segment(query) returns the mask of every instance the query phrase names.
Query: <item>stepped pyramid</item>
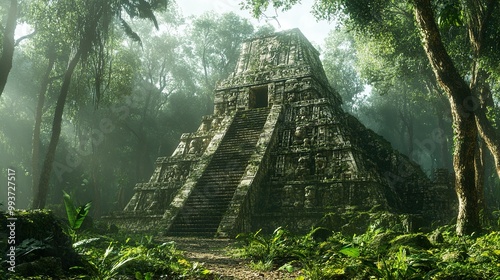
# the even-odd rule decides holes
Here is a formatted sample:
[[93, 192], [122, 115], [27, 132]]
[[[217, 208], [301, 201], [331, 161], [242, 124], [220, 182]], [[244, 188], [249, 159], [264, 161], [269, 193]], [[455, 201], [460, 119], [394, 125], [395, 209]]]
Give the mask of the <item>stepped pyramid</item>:
[[417, 165], [401, 154], [393, 150], [388, 142], [363, 126], [359, 121], [342, 110], [340, 96], [329, 84], [321, 64], [318, 52], [297, 28], [250, 40], [244, 44], [234, 73], [218, 85], [215, 91], [214, 114], [204, 117], [197, 132], [183, 134], [178, 146], [171, 156], [157, 158], [155, 171], [148, 182], [137, 184], [134, 195], [123, 211], [109, 218], [120, 227], [138, 231], [159, 231], [169, 235], [202, 236], [233, 236], [238, 233], [263, 228], [270, 231], [279, 225], [298, 231], [308, 230], [328, 212], [365, 211], [375, 208], [393, 212], [419, 215], [425, 218], [446, 218], [453, 206], [441, 193], [452, 191], [448, 184], [441, 183], [437, 189]]

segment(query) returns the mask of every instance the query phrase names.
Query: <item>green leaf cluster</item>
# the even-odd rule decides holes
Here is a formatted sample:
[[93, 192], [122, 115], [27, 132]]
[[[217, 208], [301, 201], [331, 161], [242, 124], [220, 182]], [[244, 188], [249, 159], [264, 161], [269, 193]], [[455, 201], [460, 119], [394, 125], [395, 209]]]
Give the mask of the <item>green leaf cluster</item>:
[[[300, 279], [497, 279], [500, 275], [498, 264], [500, 260], [500, 233], [495, 231], [485, 235], [476, 237], [456, 237], [453, 227], [442, 227], [433, 232], [426, 234], [421, 233], [411, 234], [396, 233], [389, 230], [368, 230], [365, 234], [349, 237], [333, 232], [326, 240], [320, 239], [316, 233], [325, 229], [315, 228], [308, 233], [301, 236], [293, 235], [280, 227], [272, 235], [264, 235], [259, 231], [253, 234], [240, 235], [240, 239], [245, 242], [239, 250], [239, 254], [249, 258], [255, 263], [269, 265], [252, 266], [256, 269], [277, 269], [288, 273], [300, 270], [302, 275]], [[433, 240], [432, 244], [429, 239]]]
[[64, 204], [65, 206], [66, 212], [68, 219], [69, 225], [72, 230], [78, 230], [89, 213], [90, 208], [92, 204], [93, 203], [89, 202], [81, 206], [77, 207], [75, 206], [73, 201], [70, 195], [63, 191]]
[[128, 277], [132, 279], [210, 279], [211, 272], [198, 263], [186, 260], [182, 253], [176, 249], [174, 242], [165, 242], [161, 243], [154, 241], [152, 237], [141, 238], [131, 237], [108, 237], [104, 236], [96, 237], [89, 236], [89, 238], [80, 241], [74, 245], [75, 249], [81, 254], [91, 267], [88, 275], [80, 275], [84, 279], [114, 279], [122, 277]]
[[63, 197], [65, 209], [68, 221], [68, 234], [74, 242], [78, 239], [77, 232], [80, 228], [86, 217], [88, 216], [92, 203], [88, 202], [83, 205], [76, 207], [74, 201], [69, 194], [63, 191]]
[[285, 11], [290, 9], [294, 5], [301, 2], [299, 0], [246, 0], [240, 2], [240, 6], [244, 9], [250, 10], [255, 17], [260, 17], [271, 7]]

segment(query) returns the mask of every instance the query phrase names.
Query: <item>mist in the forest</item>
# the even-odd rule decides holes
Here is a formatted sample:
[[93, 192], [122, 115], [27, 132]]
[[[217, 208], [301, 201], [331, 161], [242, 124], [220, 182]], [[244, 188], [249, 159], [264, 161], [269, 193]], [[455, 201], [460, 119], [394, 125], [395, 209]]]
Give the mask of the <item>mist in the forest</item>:
[[[252, 25], [250, 21], [233, 13], [220, 14], [209, 12], [199, 16], [186, 18], [172, 5], [156, 15], [158, 29], [149, 19], [127, 18], [127, 24], [119, 20], [105, 33], [107, 39], [93, 45], [93, 51], [88, 53], [75, 68], [65, 103], [60, 134], [49, 182], [47, 207], [62, 212], [62, 194], [64, 190], [81, 203], [93, 201], [92, 215], [97, 216], [123, 208], [132, 195], [135, 183], [149, 181], [157, 157], [171, 155], [183, 133], [196, 131], [202, 117], [213, 112], [213, 91], [218, 82], [231, 74], [236, 64], [242, 42], [249, 38], [274, 32], [274, 28], [264, 22], [259, 26]], [[420, 165], [429, 177], [436, 168], [452, 169], [453, 136], [450, 110], [442, 92], [426, 83], [422, 77], [432, 74], [429, 68], [422, 67], [420, 72], [401, 75], [405, 63], [393, 64], [394, 57], [362, 36], [354, 36], [340, 27], [330, 33], [320, 50], [324, 68], [331, 85], [342, 96], [344, 110], [360, 119], [366, 126], [383, 136], [398, 150]], [[0, 98], [0, 181], [7, 182], [7, 167], [16, 170], [17, 190], [16, 208], [28, 208], [32, 206], [34, 193], [52, 134], [55, 109], [69, 59], [75, 54], [76, 42], [68, 33], [77, 31], [69, 29], [37, 32], [20, 42], [16, 47], [11, 71], [4, 91]], [[487, 157], [485, 166], [486, 190], [498, 193], [498, 181], [495, 177], [492, 160]], [[23, 18], [24, 28], [42, 19], [41, 14]], [[34, 139], [37, 110], [39, 119], [39, 138]], [[2, 187], [0, 203], [5, 207], [6, 189]], [[39, 25], [45, 28], [54, 28], [49, 21]], [[6, 7], [2, 6], [3, 21], [6, 21]], [[34, 157], [33, 146], [38, 145], [38, 153]], [[498, 95], [495, 104], [498, 109]]]

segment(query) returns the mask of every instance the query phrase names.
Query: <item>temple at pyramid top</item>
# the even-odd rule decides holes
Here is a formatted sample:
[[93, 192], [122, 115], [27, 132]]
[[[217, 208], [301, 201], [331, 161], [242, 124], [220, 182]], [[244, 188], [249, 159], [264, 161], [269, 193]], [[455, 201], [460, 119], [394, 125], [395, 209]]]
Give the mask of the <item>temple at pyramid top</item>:
[[374, 209], [415, 217], [422, 221], [446, 220], [453, 215], [454, 201], [449, 199], [454, 192], [446, 173], [441, 172], [438, 180], [430, 181], [419, 166], [392, 148], [387, 141], [362, 125], [357, 119], [341, 110], [341, 97], [329, 84], [319, 58], [319, 54], [298, 28], [252, 39], [244, 43], [235, 71], [215, 88], [214, 114], [204, 116], [197, 131], [183, 134], [175, 151], [168, 157], [159, 157], [150, 181], [136, 184], [135, 193], [123, 211], [108, 217], [109, 221], [127, 230], [160, 232], [169, 235], [206, 236], [233, 236], [239, 233], [260, 229], [271, 231], [282, 225], [293, 231], [304, 231], [321, 224], [334, 230], [357, 227], [350, 224], [354, 220], [345, 218], [332, 219], [325, 225], [323, 217]]
[[[289, 66], [296, 67], [304, 66], [303, 71], [311, 76], [313, 68], [321, 65], [319, 58], [319, 53], [310, 43], [298, 29], [293, 29], [287, 31], [249, 40], [243, 44], [241, 53], [234, 74], [236, 76], [241, 75], [245, 75], [251, 72], [255, 73], [264, 71], [269, 68], [281, 67], [286, 68]], [[288, 77], [292, 73], [282, 73], [284, 77]], [[268, 78], [269, 81], [274, 79], [271, 75]]]
[[[236, 68], [232, 75], [219, 83], [217, 91], [235, 88], [249, 88], [245, 94], [231, 97], [239, 100], [237, 106], [245, 104], [245, 108], [265, 107], [299, 100], [288, 99], [296, 96], [287, 96], [272, 86], [267, 85], [278, 82], [287, 82], [286, 86], [299, 86], [294, 79], [307, 77], [311, 78], [328, 90], [315, 93], [320, 94], [314, 98], [330, 98], [337, 103], [340, 103], [340, 96], [330, 87], [319, 58], [319, 53], [298, 29], [293, 29], [249, 40], [243, 44]], [[217, 114], [226, 104], [216, 94], [215, 108]], [[311, 98], [306, 96], [296, 98]]]

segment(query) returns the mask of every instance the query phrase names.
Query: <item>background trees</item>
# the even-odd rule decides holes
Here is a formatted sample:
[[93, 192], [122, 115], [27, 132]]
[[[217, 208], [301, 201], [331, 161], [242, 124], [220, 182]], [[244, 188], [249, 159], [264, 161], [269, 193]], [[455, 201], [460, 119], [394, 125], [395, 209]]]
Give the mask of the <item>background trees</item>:
[[211, 108], [213, 99], [212, 93], [218, 81], [228, 76], [229, 73], [233, 71], [236, 64], [239, 53], [239, 48], [242, 42], [250, 37], [254, 32], [254, 28], [247, 19], [240, 18], [235, 13], [227, 13], [222, 15], [218, 15], [211, 13], [206, 13], [198, 17], [193, 19], [192, 24], [188, 30], [188, 40], [185, 48], [186, 53], [192, 64], [197, 67], [196, 72], [199, 73], [196, 80], [205, 94], [205, 100], [207, 107], [204, 108], [205, 114], [212, 110]]
[[[215, 15], [184, 19], [173, 3], [155, 14], [158, 30], [151, 22], [150, 13], [128, 17], [126, 12], [109, 13], [109, 29], [101, 29], [105, 17], [99, 19], [84, 2], [66, 1], [51, 1], [52, 6], [46, 6], [43, 1], [33, 1], [26, 9], [26, 21], [36, 30], [36, 34], [16, 49], [11, 77], [0, 103], [0, 152], [2, 165], [11, 166], [14, 162], [23, 185], [19, 207], [28, 207], [38, 189], [38, 179], [41, 173], [47, 175], [46, 206], [58, 210], [64, 190], [82, 202], [93, 200], [93, 214], [98, 216], [109, 211], [122, 209], [132, 194], [134, 184], [149, 179], [156, 157], [169, 155], [175, 148], [182, 133], [196, 130], [202, 115], [207, 114], [212, 110], [211, 95], [216, 81], [229, 73], [236, 62], [241, 42], [252, 35], [255, 29], [248, 21], [233, 14]], [[56, 145], [52, 144], [53, 157], [52, 172], [40, 171], [51, 141], [57, 131], [53, 129], [56, 107], [61, 95], [61, 87], [66, 83], [67, 90], [65, 100], [59, 102], [60, 135]], [[74, 57], [83, 43], [85, 29], [91, 21], [97, 24], [93, 42], [77, 61]], [[198, 23], [209, 20], [213, 28], [207, 31], [216, 40], [199, 40], [198, 36], [204, 27]], [[68, 64], [74, 60], [72, 74], [68, 77]], [[258, 32], [273, 32], [270, 28], [259, 28]], [[107, 1], [111, 8], [118, 9], [114, 1]], [[81, 13], [72, 13], [77, 7]]]
[[[122, 9], [132, 18], [137, 17], [150, 19], [158, 27], [153, 11], [165, 5], [166, 1], [141, 1], [137, 2], [122, 1], [118, 2], [114, 1], [62, 1], [43, 3], [37, 7], [39, 12], [35, 14], [37, 22], [43, 22], [44, 17], [50, 21], [52, 13], [59, 14], [61, 22], [55, 28], [63, 27], [62, 32], [54, 35], [67, 39], [66, 44], [72, 47], [72, 52], [68, 60], [68, 64], [65, 71], [54, 113], [54, 118], [52, 124], [51, 137], [41, 172], [34, 198], [33, 207], [38, 208], [44, 208], [48, 191], [50, 177], [57, 147], [61, 133], [62, 117], [74, 70], [81, 60], [86, 61], [89, 56], [96, 53], [101, 55], [98, 59], [102, 59], [103, 49], [107, 42], [114, 18], [118, 20], [126, 34], [136, 41], [140, 40], [138, 36], [128, 25], [122, 16]], [[99, 101], [101, 84], [97, 74], [95, 82], [95, 97], [97, 102]], [[95, 67], [102, 67], [105, 65], [98, 65]]]
[[[8, 121], [1, 124], [0, 142], [5, 162], [20, 162], [38, 194], [34, 206], [43, 207], [46, 194], [51, 202], [59, 198], [61, 189], [75, 192], [77, 198], [94, 200], [95, 209], [107, 211], [114, 206], [98, 201], [117, 201], [117, 208], [123, 207], [133, 184], [148, 177], [155, 157], [169, 154], [177, 143], [180, 133], [195, 130], [201, 116], [212, 111], [212, 92], [217, 83], [234, 69], [241, 42], [250, 36], [273, 31], [268, 28], [257, 28], [234, 14], [208, 14], [189, 19], [183, 18], [172, 3], [163, 11], [164, 1], [59, 1], [32, 1], [23, 8], [22, 18], [36, 30], [35, 35], [17, 47], [11, 74], [14, 82], [8, 84], [2, 98], [2, 115]], [[396, 147], [421, 164], [428, 172], [437, 167], [452, 167], [450, 152], [455, 147], [454, 165], [457, 175], [457, 186], [462, 199], [462, 220], [471, 222], [459, 227], [460, 233], [469, 233], [477, 229], [483, 182], [492, 186], [491, 169], [500, 174], [498, 151], [499, 56], [498, 1], [389, 1], [317, 1], [313, 11], [320, 17], [339, 20], [342, 24], [328, 39], [323, 50], [324, 66], [331, 83], [343, 96], [345, 109], [359, 117], [370, 127], [388, 138]], [[271, 4], [284, 9], [296, 4], [295, 0], [281, 1], [247, 0], [247, 5], [255, 14]], [[15, 135], [29, 135], [33, 143], [28, 149], [8, 140], [13, 126], [9, 122], [19, 124]], [[7, 22], [12, 0], [1, 4], [3, 23]], [[43, 172], [41, 156], [48, 155]], [[363, 84], [371, 84], [371, 95]], [[9, 38], [2, 35], [2, 44]]]
[[[414, 56], [415, 47], [418, 43], [418, 38], [414, 37], [398, 50], [390, 40], [381, 42], [359, 33], [349, 32], [347, 26], [341, 26], [330, 33], [325, 43], [323, 58], [323, 63], [326, 73], [333, 88], [337, 89], [342, 97], [344, 109], [357, 117], [367, 126], [382, 135], [392, 143], [395, 148], [404, 153], [421, 165], [428, 175], [432, 175], [432, 170], [436, 168], [451, 168], [450, 144], [451, 138], [450, 120], [445, 114], [449, 110], [443, 97], [435, 83], [429, 83], [432, 73], [429, 67], [425, 67], [427, 61], [424, 53], [421, 49], [418, 56]], [[407, 52], [406, 56], [401, 55], [402, 50]], [[371, 85], [365, 89], [365, 84]]]
[[346, 30], [347, 29], [339, 29], [331, 31], [325, 40], [325, 44], [323, 52], [323, 65], [329, 81], [333, 88], [337, 90], [343, 99], [343, 109], [348, 112], [356, 114], [360, 98], [362, 98], [361, 94], [364, 90], [364, 84], [357, 69], [358, 55], [356, 47], [356, 41], [353, 35]]
[[0, 9], [5, 9], [6, 11], [5, 24], [1, 24], [2, 40], [2, 52], [0, 58], [0, 97], [4, 89], [9, 74], [12, 67], [12, 63], [15, 45], [14, 34], [16, 27], [17, 23], [18, 11], [18, 0], [10, 0], [9, 2], [10, 6], [6, 7], [4, 2], [0, 7]]

